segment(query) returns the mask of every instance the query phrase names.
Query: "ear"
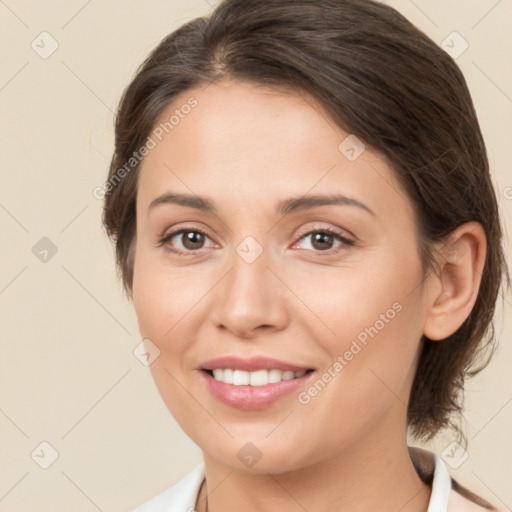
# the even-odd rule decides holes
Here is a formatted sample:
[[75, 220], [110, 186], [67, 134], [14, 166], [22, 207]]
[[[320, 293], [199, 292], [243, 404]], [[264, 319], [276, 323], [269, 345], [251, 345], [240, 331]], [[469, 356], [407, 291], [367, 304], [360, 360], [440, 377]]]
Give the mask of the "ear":
[[438, 248], [437, 255], [438, 272], [430, 278], [434, 281], [429, 297], [428, 308], [423, 331], [424, 335], [431, 340], [442, 340], [454, 333], [463, 323], [470, 314], [477, 298], [485, 262], [487, 249], [486, 237], [482, 225], [476, 222], [469, 222], [460, 226], [452, 232]]

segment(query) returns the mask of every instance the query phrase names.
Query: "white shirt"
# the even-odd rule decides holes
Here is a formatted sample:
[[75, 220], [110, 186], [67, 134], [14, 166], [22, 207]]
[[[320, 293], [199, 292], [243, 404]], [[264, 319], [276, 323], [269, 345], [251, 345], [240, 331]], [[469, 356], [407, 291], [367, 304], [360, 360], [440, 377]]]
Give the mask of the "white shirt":
[[[422, 471], [428, 473], [427, 468], [430, 462], [430, 474], [433, 466], [433, 475], [430, 498], [427, 512], [454, 512], [479, 511], [485, 510], [452, 490], [452, 480], [444, 462], [437, 454], [415, 447], [409, 447], [411, 456], [415, 456], [417, 460], [413, 460], [414, 464], [422, 467]], [[140, 505], [133, 512], [194, 512], [199, 492], [205, 477], [205, 467], [203, 462], [197, 466], [173, 486]]]

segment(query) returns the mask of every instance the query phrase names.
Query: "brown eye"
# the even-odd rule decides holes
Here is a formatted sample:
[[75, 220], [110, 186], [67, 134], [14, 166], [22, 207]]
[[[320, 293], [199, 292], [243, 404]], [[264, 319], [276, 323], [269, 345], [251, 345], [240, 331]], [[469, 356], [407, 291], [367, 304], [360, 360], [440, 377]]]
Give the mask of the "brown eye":
[[350, 249], [356, 243], [344, 237], [342, 233], [329, 228], [324, 228], [322, 229], [313, 229], [303, 234], [294, 245], [293, 248], [305, 249], [313, 254], [328, 256], [336, 253]]
[[169, 233], [160, 240], [159, 245], [164, 246], [171, 251], [181, 254], [188, 253], [193, 253], [194, 251], [204, 249], [206, 240], [211, 240], [205, 233], [195, 227], [194, 229], [183, 229]]
[[327, 233], [321, 232], [317, 232], [312, 235], [312, 245], [315, 249], [322, 250], [326, 250], [331, 249], [334, 241], [333, 235]]
[[205, 238], [204, 234], [197, 231], [183, 231], [181, 234], [181, 238], [183, 246], [187, 249], [192, 250], [196, 250], [202, 248], [203, 243]]
[[300, 237], [300, 241], [309, 241], [309, 247], [304, 247], [315, 252], [323, 252], [347, 248], [351, 247], [355, 243], [343, 237], [340, 233], [327, 229], [320, 230], [316, 230], [310, 231]]

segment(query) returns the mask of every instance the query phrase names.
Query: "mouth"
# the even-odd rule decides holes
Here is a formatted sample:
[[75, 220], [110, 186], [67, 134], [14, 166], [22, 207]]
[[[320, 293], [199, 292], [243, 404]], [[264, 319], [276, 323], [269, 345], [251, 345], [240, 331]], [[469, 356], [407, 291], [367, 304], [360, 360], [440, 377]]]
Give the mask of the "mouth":
[[226, 356], [205, 362], [198, 370], [207, 391], [222, 404], [244, 411], [264, 409], [286, 397], [290, 397], [302, 387], [307, 386], [317, 372], [315, 369], [266, 357], [256, 357], [245, 359], [233, 356]]
[[299, 379], [304, 376], [314, 371], [313, 369], [304, 369], [296, 372], [289, 370], [282, 370], [278, 368], [265, 369], [261, 369], [254, 371], [248, 371], [231, 368], [216, 368], [211, 370], [206, 369], [201, 370], [216, 381], [233, 386], [248, 386], [257, 387], [280, 383], [280, 382]]
[[315, 369], [302, 365], [263, 356], [255, 356], [247, 358], [236, 356], [225, 356], [206, 361], [198, 369], [207, 390], [215, 398], [222, 403], [231, 407], [244, 410], [252, 410], [263, 409], [280, 400], [307, 385], [313, 379], [312, 375], [317, 373]]

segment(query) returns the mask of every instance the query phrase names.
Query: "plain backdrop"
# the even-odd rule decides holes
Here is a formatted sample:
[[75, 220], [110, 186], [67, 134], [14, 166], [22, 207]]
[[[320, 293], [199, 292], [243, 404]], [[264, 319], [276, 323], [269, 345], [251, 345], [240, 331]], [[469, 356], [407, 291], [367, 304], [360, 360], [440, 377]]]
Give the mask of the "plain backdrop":
[[[204, 0], [103, 1], [95, 0], [44, 1], [0, 0], [0, 37], [2, 57], [0, 72], [1, 163], [0, 211], [1, 241], [0, 294], [1, 324], [0, 391], [0, 512], [127, 511], [176, 482], [201, 461], [201, 452], [180, 429], [161, 400], [148, 370], [132, 353], [140, 341], [133, 305], [124, 298], [115, 272], [113, 250], [101, 227], [102, 202], [93, 196], [93, 189], [104, 182], [113, 146], [113, 116], [121, 94], [141, 61], [162, 38], [189, 19], [210, 13], [215, 3]], [[512, 115], [511, 0], [393, 0], [388, 1], [435, 41], [465, 51], [456, 59], [469, 84], [484, 134], [508, 240], [512, 216], [511, 127]], [[512, 299], [509, 294], [495, 321], [501, 342], [492, 364], [466, 387], [466, 427], [469, 443], [467, 457], [458, 468], [448, 466], [452, 475], [502, 508], [512, 509], [511, 469], [512, 381], [510, 377], [512, 318]], [[446, 434], [428, 446], [441, 454], [453, 440]]]

